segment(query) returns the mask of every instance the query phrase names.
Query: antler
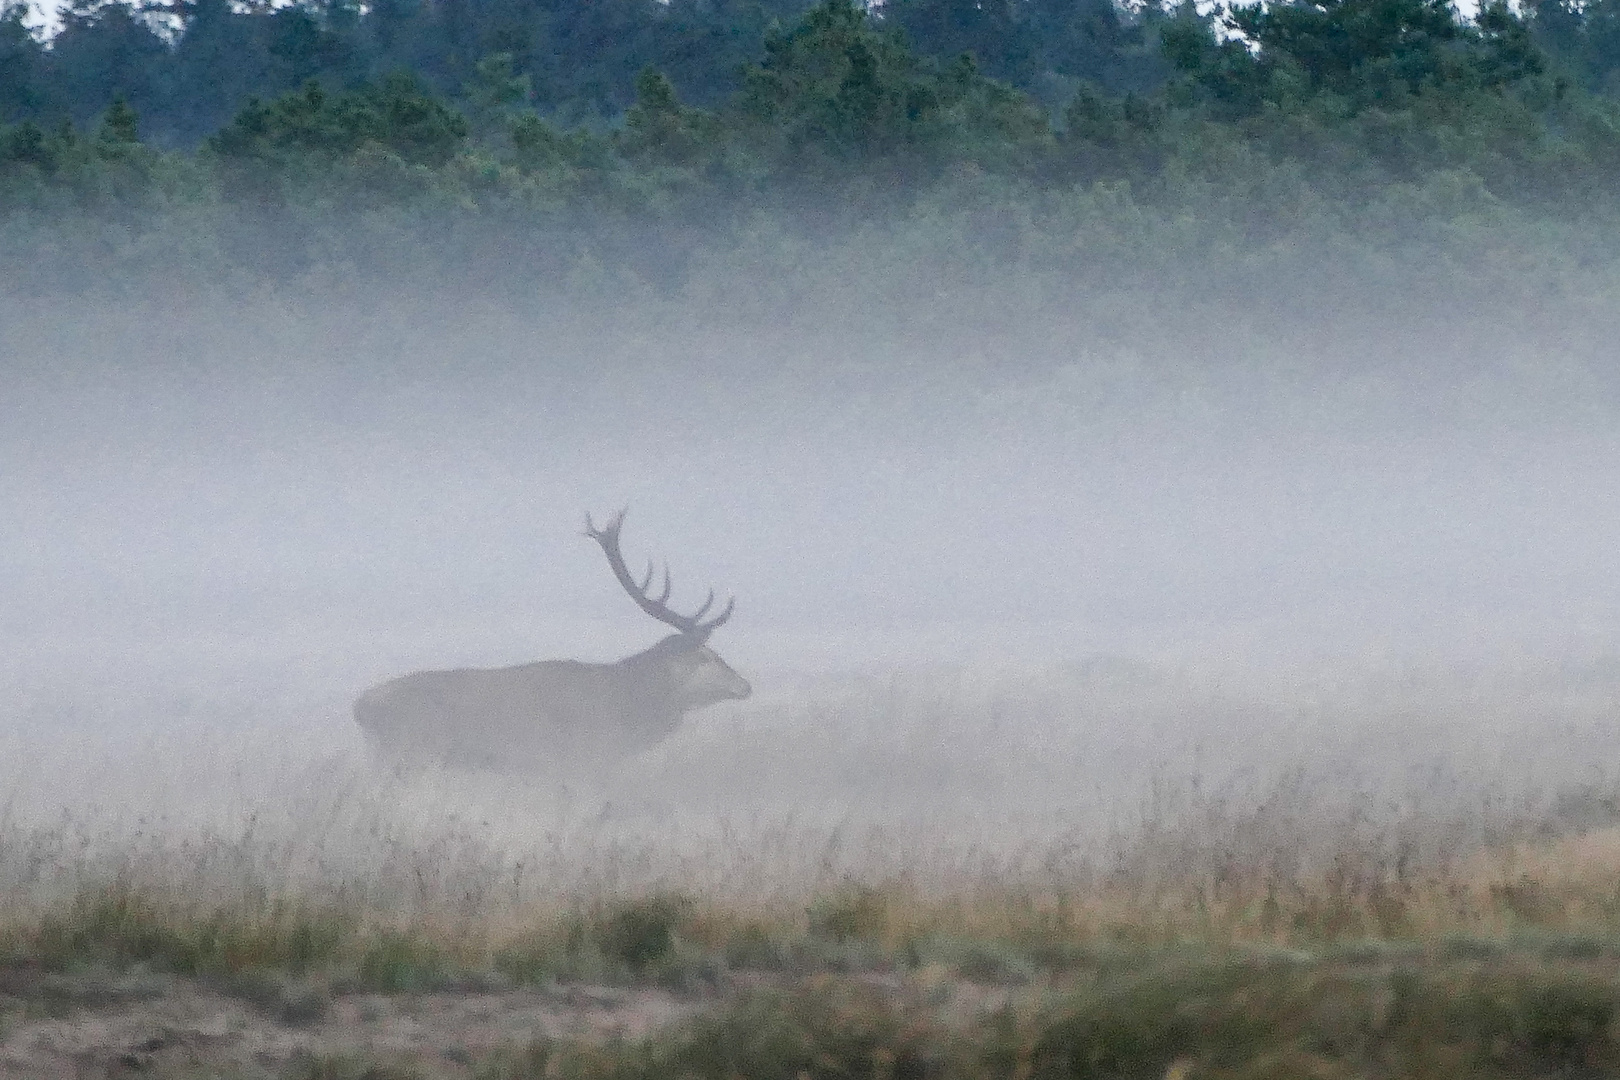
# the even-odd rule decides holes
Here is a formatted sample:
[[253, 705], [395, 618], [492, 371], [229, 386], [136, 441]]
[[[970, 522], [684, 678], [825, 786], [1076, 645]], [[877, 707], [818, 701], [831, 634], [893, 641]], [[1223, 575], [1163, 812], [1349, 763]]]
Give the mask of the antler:
[[671, 610], [666, 604], [671, 594], [672, 587], [667, 563], [663, 568], [663, 579], [660, 595], [655, 599], [648, 593], [654, 577], [654, 563], [649, 559], [647, 571], [639, 583], [631, 576], [620, 550], [619, 535], [627, 507], [619, 511], [598, 530], [594, 525], [591, 516], [587, 511], [585, 535], [597, 541], [602, 548], [618, 581], [643, 611], [700, 642], [706, 640], [713, 631], [728, 620], [734, 608], [734, 598], [728, 599], [724, 609], [716, 616], [704, 622], [703, 617], [713, 605], [715, 596], [712, 588], [703, 603], [692, 616], [683, 616]]

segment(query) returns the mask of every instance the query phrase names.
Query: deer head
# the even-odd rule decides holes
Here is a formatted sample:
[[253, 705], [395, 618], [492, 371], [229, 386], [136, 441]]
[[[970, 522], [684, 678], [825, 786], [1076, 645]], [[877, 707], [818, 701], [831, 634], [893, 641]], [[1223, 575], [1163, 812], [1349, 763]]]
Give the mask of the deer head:
[[703, 618], [714, 606], [715, 595], [712, 589], [693, 615], [681, 615], [667, 605], [673, 588], [667, 564], [663, 567], [662, 582], [656, 599], [651, 592], [656, 567], [650, 559], [645, 573], [638, 582], [628, 569], [620, 548], [620, 533], [626, 511], [622, 509], [598, 529], [587, 512], [585, 534], [600, 545], [618, 582], [644, 612], [678, 631], [630, 660], [657, 666], [669, 679], [669, 689], [682, 712], [726, 700], [748, 698], [752, 686], [725, 663], [723, 659], [705, 644], [711, 634], [732, 616], [735, 598], [729, 598], [719, 613], [707, 619]]

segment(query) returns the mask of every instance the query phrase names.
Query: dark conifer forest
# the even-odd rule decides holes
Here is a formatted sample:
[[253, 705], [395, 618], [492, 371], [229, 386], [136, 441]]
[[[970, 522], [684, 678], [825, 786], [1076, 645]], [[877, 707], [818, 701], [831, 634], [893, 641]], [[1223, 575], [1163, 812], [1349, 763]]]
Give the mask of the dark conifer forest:
[[908, 251], [911, 263], [1002, 262], [1066, 276], [1130, 271], [1159, 280], [1197, 265], [1287, 264], [1288, 252], [1311, 248], [1311, 265], [1374, 264], [1420, 247], [1476, 277], [1548, 288], [1609, 261], [1620, 202], [1620, 0], [1494, 2], [1466, 15], [1441, 0], [1304, 0], [1219, 7], [1116, 5], [1110, 0], [823, 0], [807, 8], [794, 0], [406, 0], [234, 3], [227, 0], [75, 0], [52, 20], [9, 0], [0, 14], [0, 260], [12, 280], [57, 283], [132, 265], [214, 280], [234, 271], [306, 274], [313, 266], [474, 267], [489, 280], [616, 280], [657, 291], [685, 287], [698, 265], [798, 265], [805, 244], [865, 235], [863, 251]]

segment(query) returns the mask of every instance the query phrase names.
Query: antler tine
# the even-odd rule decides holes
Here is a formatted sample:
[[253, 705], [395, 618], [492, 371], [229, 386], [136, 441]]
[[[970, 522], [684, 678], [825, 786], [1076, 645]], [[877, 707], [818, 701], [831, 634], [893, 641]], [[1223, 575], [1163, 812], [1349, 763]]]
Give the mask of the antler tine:
[[727, 601], [725, 608], [719, 615], [702, 625], [702, 632], [705, 636], [723, 624], [731, 617], [735, 603], [735, 597], [730, 597]]
[[585, 535], [597, 541], [602, 548], [616, 579], [641, 609], [656, 619], [701, 642], [716, 628], [730, 618], [734, 605], [734, 598], [729, 600], [720, 615], [706, 622], [701, 618], [713, 607], [714, 593], [711, 589], [705, 601], [693, 616], [682, 616], [666, 606], [672, 591], [672, 582], [667, 563], [663, 565], [663, 582], [660, 596], [655, 599], [648, 592], [654, 578], [655, 563], [650, 559], [646, 574], [638, 584], [626, 565], [619, 545], [619, 535], [627, 508], [615, 513], [599, 530], [587, 511]]
[[693, 613], [692, 617], [694, 621], [700, 621], [705, 613], [709, 610], [713, 603], [715, 594], [711, 587], [703, 604]]
[[616, 545], [617, 539], [627, 508], [623, 508], [608, 519], [600, 530], [595, 527], [589, 510], [585, 513], [586, 524], [585, 535], [600, 542], [610, 540]]

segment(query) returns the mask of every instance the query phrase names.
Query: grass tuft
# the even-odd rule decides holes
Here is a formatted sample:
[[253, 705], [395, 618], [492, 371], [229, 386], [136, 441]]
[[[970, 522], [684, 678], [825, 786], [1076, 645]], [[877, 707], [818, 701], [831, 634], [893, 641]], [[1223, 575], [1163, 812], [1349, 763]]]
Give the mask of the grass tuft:
[[652, 965], [670, 957], [675, 948], [677, 927], [693, 906], [691, 901], [683, 897], [668, 895], [657, 895], [618, 905], [605, 913], [598, 921], [598, 932], [604, 954], [636, 971], [644, 971]]

